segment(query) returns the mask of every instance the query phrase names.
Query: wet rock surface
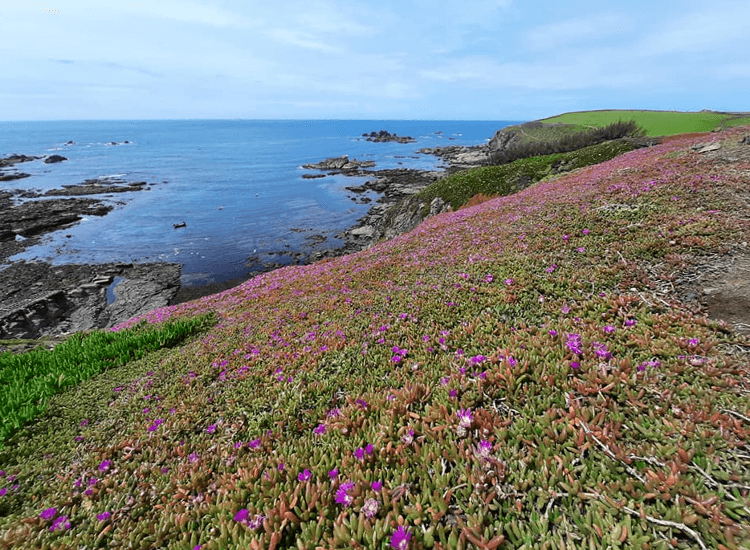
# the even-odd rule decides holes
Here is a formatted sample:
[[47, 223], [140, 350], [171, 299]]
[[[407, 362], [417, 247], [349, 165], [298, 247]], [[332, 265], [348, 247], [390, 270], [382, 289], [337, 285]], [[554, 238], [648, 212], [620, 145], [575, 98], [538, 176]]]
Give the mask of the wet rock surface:
[[[14, 263], [0, 271], [0, 339], [37, 338], [44, 336], [58, 336], [79, 331], [111, 327], [130, 318], [167, 305], [179, 289], [181, 266], [177, 264], [156, 263], [152, 264], [122, 264], [82, 265], [78, 264], [55, 266], [45, 262], [21, 262]], [[108, 299], [108, 291], [113, 298]]]

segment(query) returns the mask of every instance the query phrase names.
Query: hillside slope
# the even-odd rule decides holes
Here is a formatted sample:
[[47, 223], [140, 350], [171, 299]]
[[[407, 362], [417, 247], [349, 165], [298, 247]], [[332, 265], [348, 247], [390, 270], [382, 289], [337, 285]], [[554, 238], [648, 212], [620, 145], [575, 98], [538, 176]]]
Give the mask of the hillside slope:
[[[174, 350], [162, 350], [120, 369], [113, 369], [54, 398], [46, 416], [13, 436], [0, 454], [0, 547], [5, 548], [369, 548], [746, 548], [750, 541], [750, 404], [749, 341], [729, 325], [707, 318], [699, 303], [687, 304], [691, 268], [705, 266], [703, 284], [713, 284], [709, 268], [746, 260], [750, 238], [750, 146], [739, 143], [750, 127], [695, 138], [681, 137], [535, 184], [515, 194], [430, 218], [412, 231], [357, 254], [267, 273], [219, 294], [152, 312], [143, 317], [152, 323], [214, 311], [221, 321], [207, 335]], [[734, 300], [747, 299], [739, 285]]]

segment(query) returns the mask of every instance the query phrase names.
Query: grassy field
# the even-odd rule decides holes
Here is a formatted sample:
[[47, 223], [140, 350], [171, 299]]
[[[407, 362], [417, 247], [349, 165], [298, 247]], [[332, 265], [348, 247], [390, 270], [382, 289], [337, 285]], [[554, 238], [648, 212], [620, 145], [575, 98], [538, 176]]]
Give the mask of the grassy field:
[[727, 126], [748, 124], [746, 117], [710, 112], [641, 111], [635, 110], [603, 110], [599, 111], [574, 112], [539, 120], [545, 124], [559, 123], [579, 127], [601, 127], [619, 120], [633, 120], [640, 126], [646, 130], [646, 135], [651, 137], [660, 136], [666, 136], [687, 133], [708, 132], [716, 128], [722, 128]]
[[709, 136], [679, 138], [533, 184], [523, 191], [431, 218], [411, 232], [355, 254], [264, 274], [216, 295], [158, 310], [115, 328], [125, 336], [143, 320], [155, 328], [171, 321], [213, 314], [217, 323], [178, 347], [157, 349], [51, 395], [44, 412], [9, 436], [0, 452], [0, 548], [167, 548], [193, 550], [284, 548], [490, 548], [740, 549], [750, 547], [750, 360], [750, 342], [728, 327], [686, 307], [665, 290], [691, 265], [738, 250], [750, 237], [746, 208], [748, 162], [720, 162], [692, 150], [697, 142], [737, 143], [750, 129], [738, 128]]

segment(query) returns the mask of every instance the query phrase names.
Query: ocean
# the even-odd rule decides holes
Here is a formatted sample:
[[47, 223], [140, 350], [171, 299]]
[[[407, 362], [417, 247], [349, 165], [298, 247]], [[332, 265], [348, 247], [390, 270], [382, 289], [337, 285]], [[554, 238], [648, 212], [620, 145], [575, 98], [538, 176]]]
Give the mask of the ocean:
[[[278, 120], [148, 120], [144, 121], [82, 121], [0, 122], [0, 158], [13, 153], [35, 156], [57, 154], [67, 157], [65, 162], [46, 164], [41, 160], [15, 165], [33, 177], [1, 183], [0, 188], [45, 191], [94, 178], [116, 178], [129, 182], [144, 181], [154, 185], [147, 191], [92, 196], [116, 207], [105, 217], [89, 217], [72, 227], [47, 235], [40, 245], [34, 246], [9, 260], [43, 260], [55, 264], [171, 261], [182, 264], [182, 284], [186, 286], [224, 281], [249, 275], [248, 258], [274, 259], [271, 253], [281, 251], [304, 253], [344, 245], [335, 235], [354, 225], [372, 206], [352, 201], [353, 194], [343, 188], [361, 184], [369, 179], [339, 175], [304, 180], [301, 175], [321, 172], [301, 169], [302, 165], [341, 155], [377, 163], [373, 170], [392, 168], [439, 169], [442, 163], [437, 157], [415, 153], [423, 147], [484, 144], [497, 130], [517, 122], [505, 121]], [[368, 142], [361, 134], [383, 130], [417, 139], [416, 143]], [[311, 235], [324, 235], [325, 243], [311, 240]], [[185, 228], [175, 229], [173, 225], [184, 222]], [[375, 202], [377, 194], [366, 194]]]

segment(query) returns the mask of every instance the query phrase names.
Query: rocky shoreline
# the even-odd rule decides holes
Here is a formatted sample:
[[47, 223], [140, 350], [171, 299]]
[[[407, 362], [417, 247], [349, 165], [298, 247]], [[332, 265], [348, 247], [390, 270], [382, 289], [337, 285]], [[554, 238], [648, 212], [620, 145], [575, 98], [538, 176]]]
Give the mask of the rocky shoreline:
[[[86, 216], [105, 216], [114, 207], [88, 195], [93, 195], [148, 191], [153, 185], [146, 182], [132, 182], [111, 178], [89, 180], [42, 193], [26, 190], [0, 190], [0, 304], [0, 351], [26, 349], [30, 345], [10, 346], [1, 344], [3, 340], [64, 336], [73, 332], [113, 326], [134, 316], [168, 304], [179, 289], [181, 266], [177, 264], [156, 263], [148, 264], [115, 263], [96, 265], [77, 264], [54, 266], [47, 262], [35, 261], [7, 262], [9, 258], [41, 242], [43, 235], [75, 225]], [[0, 177], [12, 175], [2, 171], [23, 163], [52, 158], [13, 155], [0, 160]]]
[[[181, 265], [166, 263], [137, 264], [117, 263], [94, 265], [53, 265], [40, 261], [8, 263], [8, 258], [40, 242], [43, 235], [74, 225], [85, 216], [105, 216], [113, 207], [89, 195], [149, 191], [153, 184], [111, 179], [87, 180], [42, 193], [25, 190], [0, 190], [0, 332], [0, 350], [22, 351], [32, 344], [12, 345], [3, 344], [2, 340], [51, 338], [55, 340], [74, 332], [109, 327], [156, 308], [175, 304], [231, 288], [258, 274], [280, 267], [280, 263], [263, 263], [251, 257], [246, 265], [255, 270], [247, 277], [195, 287], [180, 287]], [[303, 175], [306, 179], [338, 174], [370, 178], [363, 184], [346, 188], [352, 200], [367, 203], [373, 199], [361, 196], [368, 191], [380, 196], [355, 226], [335, 235], [345, 243], [342, 247], [317, 250], [308, 255], [282, 250], [268, 255], [293, 257], [294, 263], [305, 264], [366, 249], [384, 238], [409, 230], [422, 220], [410, 220], [395, 227], [384, 227], [385, 213], [402, 199], [413, 195], [453, 170], [485, 163], [487, 155], [483, 147], [449, 147], [418, 152], [437, 155], [451, 165], [447, 170], [429, 171], [406, 169], [374, 170], [375, 162], [350, 159], [346, 154], [303, 167], [323, 172]], [[0, 182], [29, 176], [17, 170], [17, 165], [46, 158], [15, 154], [0, 160]], [[320, 245], [328, 239], [322, 235], [312, 234], [306, 238], [310, 245]], [[432, 204], [430, 215], [448, 210], [447, 204]], [[409, 139], [390, 134], [379, 136], [383, 141]], [[63, 156], [51, 162], [65, 161]]]

